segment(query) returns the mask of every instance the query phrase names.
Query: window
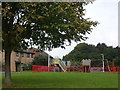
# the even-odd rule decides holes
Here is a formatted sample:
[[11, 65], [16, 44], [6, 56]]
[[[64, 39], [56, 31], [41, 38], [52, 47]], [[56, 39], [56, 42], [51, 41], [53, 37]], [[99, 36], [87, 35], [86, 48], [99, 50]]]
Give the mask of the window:
[[30, 57], [30, 53], [27, 53], [27, 57]]
[[24, 58], [24, 53], [20, 53], [22, 58], [23, 56]]
[[19, 55], [19, 53], [17, 51], [16, 54], [17, 58]]
[[33, 54], [31, 54], [31, 58], [33, 58]]

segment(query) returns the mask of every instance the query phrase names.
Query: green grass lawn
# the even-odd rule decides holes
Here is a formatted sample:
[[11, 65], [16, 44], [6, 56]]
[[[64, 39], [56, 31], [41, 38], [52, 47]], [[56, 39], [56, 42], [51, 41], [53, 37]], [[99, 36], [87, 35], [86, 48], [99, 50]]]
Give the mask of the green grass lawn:
[[[37, 72], [33, 73], [31, 72], [28, 72], [24, 73], [12, 73], [12, 75], [13, 87], [26, 88], [118, 88], [118, 73], [89, 73], [73, 72]], [[3, 76], [3, 81], [4, 79], [4, 74]], [[5, 86], [4, 83], [3, 86]]]

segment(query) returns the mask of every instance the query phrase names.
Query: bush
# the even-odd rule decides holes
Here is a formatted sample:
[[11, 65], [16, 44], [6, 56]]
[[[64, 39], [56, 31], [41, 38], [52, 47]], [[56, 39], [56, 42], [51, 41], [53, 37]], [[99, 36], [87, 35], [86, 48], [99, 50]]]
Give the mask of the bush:
[[32, 63], [26, 63], [28, 64], [24, 64], [23, 69], [24, 70], [32, 70]]

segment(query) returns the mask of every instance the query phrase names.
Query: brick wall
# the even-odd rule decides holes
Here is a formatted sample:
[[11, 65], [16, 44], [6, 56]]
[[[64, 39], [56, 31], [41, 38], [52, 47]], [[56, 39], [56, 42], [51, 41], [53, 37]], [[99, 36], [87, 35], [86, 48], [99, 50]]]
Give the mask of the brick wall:
[[[29, 53], [30, 55], [30, 57], [27, 57], [27, 55], [28, 53], [23, 52], [24, 56], [25, 57], [22, 57], [20, 52], [18, 52], [18, 56], [16, 56], [16, 52], [12, 51], [11, 56], [11, 63], [10, 61], [11, 65], [11, 71], [14, 72], [16, 71], [16, 61], [19, 62], [22, 61], [20, 62], [25, 64], [31, 62], [32, 62], [32, 61], [34, 57], [34, 54], [32, 58], [31, 55], [33, 53]], [[1, 52], [0, 55], [2, 55], [2, 58], [0, 59], [2, 62], [3, 64], [5, 61], [5, 53], [3, 52]], [[21, 61], [19, 61], [19, 60], [20, 60]]]

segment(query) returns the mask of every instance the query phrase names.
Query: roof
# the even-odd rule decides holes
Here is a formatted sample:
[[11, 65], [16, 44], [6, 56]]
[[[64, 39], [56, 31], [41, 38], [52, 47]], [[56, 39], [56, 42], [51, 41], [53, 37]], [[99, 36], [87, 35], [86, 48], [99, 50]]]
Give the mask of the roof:
[[42, 56], [43, 55], [48, 56], [49, 55], [51, 59], [52, 58], [53, 60], [53, 57], [47, 53], [44, 51], [40, 49], [34, 48], [33, 47], [28, 49], [31, 51], [36, 52], [40, 52]]
[[54, 58], [50, 55], [44, 51], [40, 49], [34, 48], [28, 48], [30, 49], [23, 50], [19, 51], [21, 50], [16, 50], [15, 52], [27, 53], [36, 54], [34, 53], [39, 52], [43, 55], [48, 56], [49, 55], [51, 59], [52, 58]]

